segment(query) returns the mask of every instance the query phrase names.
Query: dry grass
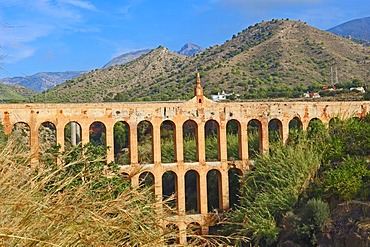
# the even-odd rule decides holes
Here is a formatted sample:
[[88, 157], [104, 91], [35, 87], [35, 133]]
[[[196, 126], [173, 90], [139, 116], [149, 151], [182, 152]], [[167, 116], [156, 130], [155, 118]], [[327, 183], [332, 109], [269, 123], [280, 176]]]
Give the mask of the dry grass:
[[[47, 166], [41, 171], [32, 170], [30, 163], [30, 153], [20, 147], [11, 137], [8, 143], [1, 151], [0, 156], [0, 246], [149, 246], [163, 245], [166, 238], [174, 237], [175, 231], [164, 231], [162, 222], [168, 216], [154, 209], [158, 207], [157, 202], [153, 202], [150, 189], [136, 189], [130, 187], [128, 181], [114, 182], [106, 178], [103, 179], [105, 186], [96, 187], [102, 176], [93, 176], [88, 180], [76, 183], [81, 177], [79, 173], [74, 176], [63, 176], [65, 169], [76, 164], [72, 162], [66, 166]], [[118, 190], [121, 193], [115, 194]], [[91, 192], [95, 185], [95, 190]]]

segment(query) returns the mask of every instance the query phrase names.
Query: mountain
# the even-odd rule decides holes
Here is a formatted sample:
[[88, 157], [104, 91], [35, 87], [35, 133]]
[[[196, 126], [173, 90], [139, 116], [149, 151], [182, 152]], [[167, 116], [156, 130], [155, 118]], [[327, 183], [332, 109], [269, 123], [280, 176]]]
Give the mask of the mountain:
[[165, 47], [159, 47], [133, 61], [124, 65], [114, 66], [89, 72], [46, 91], [42, 97], [36, 96], [31, 100], [38, 101], [67, 102], [110, 101], [167, 100], [188, 99], [192, 97], [196, 71], [200, 72], [204, 89], [206, 95], [214, 94], [223, 90], [227, 93], [234, 92], [239, 94], [241, 99], [279, 97], [297, 97], [308, 90], [321, 89], [323, 85], [331, 85], [333, 76], [332, 71], [336, 71], [339, 84], [357, 82], [370, 86], [370, 47], [366, 47], [339, 36], [318, 29], [299, 21], [273, 19], [275, 20], [258, 23], [243, 30], [221, 45], [215, 45], [189, 57], [170, 52]]
[[203, 50], [201, 47], [192, 43], [187, 43], [176, 53], [187, 56], [192, 56], [197, 53]]
[[67, 72], [43, 72], [35, 74], [30, 76], [20, 77], [4, 78], [0, 79], [0, 83], [12, 85], [20, 85], [28, 88], [32, 90], [37, 92], [41, 92], [47, 89], [54, 87], [59, 84], [73, 78], [77, 77], [86, 72], [80, 71], [69, 71]]
[[134, 51], [127, 53], [121, 55], [114, 58], [102, 67], [105, 68], [117, 65], [122, 65], [132, 61], [145, 54], [149, 53], [152, 49], [144, 49], [142, 50]]
[[0, 102], [19, 101], [25, 101], [29, 98], [37, 94], [37, 93], [29, 89], [19, 85], [8, 85], [0, 83]]
[[361, 18], [352, 20], [339, 25], [327, 30], [329, 32], [342, 36], [350, 37], [358, 39], [364, 39], [370, 41], [370, 17], [365, 17], [367, 18]]

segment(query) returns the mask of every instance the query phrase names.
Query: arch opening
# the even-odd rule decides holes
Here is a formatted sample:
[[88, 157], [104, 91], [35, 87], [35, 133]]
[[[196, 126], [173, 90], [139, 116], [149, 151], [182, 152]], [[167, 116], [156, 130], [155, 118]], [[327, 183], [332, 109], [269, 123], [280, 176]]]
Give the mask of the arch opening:
[[130, 132], [129, 126], [126, 122], [120, 121], [116, 123], [115, 124], [113, 129], [114, 141], [114, 157], [115, 163], [122, 165], [126, 164], [130, 164], [130, 144], [129, 146]]
[[307, 134], [309, 138], [314, 138], [319, 136], [324, 133], [324, 132], [326, 129], [326, 127], [321, 120], [317, 118], [314, 118], [310, 120], [307, 131]]
[[198, 132], [197, 128], [198, 128], [196, 123], [192, 120], [187, 120], [183, 125], [183, 148], [184, 162], [194, 162], [199, 161], [198, 156], [198, 143], [197, 132]]
[[152, 124], [148, 121], [144, 120], [139, 123], [137, 127], [138, 148], [138, 157], [139, 163], [144, 164], [153, 163], [153, 128]]
[[219, 125], [217, 121], [213, 120], [208, 120], [205, 125], [205, 153], [206, 161], [219, 161], [220, 159], [220, 155], [219, 134]]
[[234, 209], [235, 205], [239, 205], [240, 187], [240, 177], [242, 174], [241, 170], [236, 168], [232, 168], [228, 170], [228, 175], [229, 195], [229, 207]]
[[178, 205], [177, 192], [177, 175], [172, 171], [166, 171], [162, 176], [162, 196], [165, 203], [171, 210], [177, 210]]
[[240, 128], [241, 130], [240, 123], [236, 120], [229, 120], [227, 123], [226, 128], [227, 148], [227, 159], [230, 160], [241, 160], [241, 135]]
[[186, 172], [185, 177], [185, 205], [186, 213], [189, 214], [195, 214], [200, 212], [200, 198], [199, 177], [199, 173], [194, 170], [190, 170]]
[[282, 124], [280, 120], [278, 119], [271, 119], [268, 124], [268, 129], [269, 143], [271, 144], [275, 143], [283, 141], [282, 140]]
[[248, 132], [248, 155], [249, 159], [253, 159], [257, 157], [261, 152], [262, 140], [262, 126], [261, 122], [255, 119], [253, 119], [248, 122], [247, 130]]
[[99, 146], [106, 147], [106, 128], [104, 124], [102, 122], [96, 121], [91, 124], [89, 128], [89, 140], [92, 145], [97, 147]]
[[170, 223], [166, 225], [165, 234], [166, 244], [169, 245], [175, 245], [180, 243], [179, 238], [180, 230], [179, 232], [179, 228], [176, 224], [172, 223]]
[[201, 235], [201, 226], [199, 223], [195, 222], [190, 222], [192, 223], [188, 224], [186, 231], [187, 237], [187, 244], [191, 245], [192, 246], [197, 246], [201, 244], [201, 243], [198, 242], [201, 240], [196, 237], [197, 236]]
[[176, 162], [176, 146], [175, 129], [175, 125], [172, 121], [168, 120], [167, 120], [163, 122], [162, 123], [160, 127], [161, 150], [161, 159], [162, 163], [172, 163]]
[[81, 145], [81, 141], [82, 129], [79, 123], [72, 121], [68, 123], [67, 123], [64, 128], [64, 142], [65, 150], [69, 150], [73, 147], [79, 145]]
[[31, 146], [31, 132], [30, 127], [27, 123], [23, 122], [18, 122], [14, 124], [12, 128], [12, 135], [16, 140], [17, 144], [23, 149], [26, 151], [30, 151], [31, 149], [30, 144]]
[[57, 143], [56, 128], [54, 124], [50, 122], [44, 122], [39, 126], [38, 130], [39, 150], [39, 157], [40, 161], [47, 162], [51, 162], [55, 163], [57, 160], [58, 150], [55, 150]]
[[215, 210], [220, 211], [221, 211], [222, 207], [222, 202], [221, 197], [222, 199], [221, 188], [221, 175], [219, 171], [215, 169], [213, 169], [207, 172], [207, 194], [208, 212], [211, 212]]

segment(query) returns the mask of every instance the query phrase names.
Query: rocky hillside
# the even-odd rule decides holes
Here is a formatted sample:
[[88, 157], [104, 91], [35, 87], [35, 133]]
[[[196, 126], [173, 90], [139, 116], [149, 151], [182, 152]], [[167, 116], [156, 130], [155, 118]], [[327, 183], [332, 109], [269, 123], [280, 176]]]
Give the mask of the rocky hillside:
[[28, 88], [32, 90], [37, 92], [41, 92], [47, 89], [54, 87], [59, 84], [64, 82], [67, 80], [77, 77], [85, 71], [68, 71], [66, 72], [41, 72], [30, 76], [20, 77], [4, 78], [0, 79], [1, 83], [12, 85], [20, 85]]
[[127, 53], [121, 55], [114, 58], [102, 67], [105, 68], [117, 65], [122, 65], [132, 61], [145, 54], [149, 53], [152, 49], [144, 49], [142, 50], [134, 51]]
[[137, 99], [134, 95], [124, 93], [131, 92], [143, 91], [143, 88], [148, 88], [145, 90], [154, 91], [159, 90], [160, 86], [156, 86], [156, 80], [161, 81], [165, 79], [164, 76], [171, 71], [175, 71], [177, 66], [183, 63], [187, 57], [174, 53], [169, 52], [167, 48], [159, 47], [146, 55], [140, 57], [135, 60], [124, 65], [118, 65], [103, 69], [97, 69], [61, 84], [52, 89], [46, 91], [44, 95], [35, 97], [35, 101], [44, 101], [44, 100], [60, 102], [96, 102], [109, 101], [116, 97], [123, 97], [127, 101], [133, 101]]
[[98, 69], [66, 82], [46, 92], [46, 96], [33, 98], [37, 101], [55, 101], [76, 102], [101, 101], [167, 100], [188, 99], [192, 97], [196, 71], [200, 71], [206, 96], [224, 90], [228, 93], [233, 92], [238, 93], [242, 99], [274, 97], [297, 97], [309, 89], [313, 90], [332, 83], [332, 72], [334, 67], [337, 72], [338, 83], [349, 83], [353, 81], [368, 85], [370, 81], [370, 48], [353, 42], [349, 40], [313, 27], [299, 21], [283, 20], [273, 20], [256, 24], [243, 30], [221, 45], [216, 45], [201, 52], [192, 57], [188, 57], [170, 52], [165, 47], [160, 47], [143, 56], [129, 63], [102, 69]]

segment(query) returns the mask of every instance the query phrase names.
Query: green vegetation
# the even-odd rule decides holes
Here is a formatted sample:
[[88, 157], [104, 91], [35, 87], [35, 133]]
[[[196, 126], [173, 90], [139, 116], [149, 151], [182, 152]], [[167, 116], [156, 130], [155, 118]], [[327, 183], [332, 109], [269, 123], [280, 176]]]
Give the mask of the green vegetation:
[[170, 52], [165, 47], [160, 47], [141, 57], [127, 64], [91, 71], [32, 98], [35, 102], [94, 102], [131, 101], [188, 100], [193, 97], [193, 90], [195, 82], [195, 71], [199, 71], [201, 76], [205, 94], [207, 97], [223, 90], [227, 93], [239, 94], [240, 100], [275, 98], [298, 98], [308, 91], [320, 91], [323, 96], [334, 97], [339, 100], [348, 99], [361, 99], [362, 94], [350, 92], [348, 87], [336, 91], [322, 90], [323, 86], [332, 86], [335, 74], [331, 71], [335, 68], [340, 81], [336, 86], [357, 84], [360, 80], [363, 85], [369, 87], [368, 77], [369, 65], [369, 47], [363, 47], [341, 37], [335, 37], [331, 34], [309, 26], [299, 21], [281, 20], [274, 19], [270, 21], [264, 21], [243, 30], [221, 45], [215, 45], [191, 57], [186, 57]]
[[241, 179], [240, 203], [226, 214], [227, 221], [223, 223], [223, 233], [251, 238], [250, 243], [254, 246], [274, 246], [280, 241], [279, 236], [284, 235], [285, 239], [289, 239], [303, 246], [317, 246], [317, 235], [323, 229], [330, 215], [330, 210], [334, 210], [341, 203], [351, 200], [370, 201], [370, 166], [369, 162], [370, 152], [370, 114], [361, 119], [353, 118], [345, 120], [333, 119], [328, 129], [319, 121], [311, 121], [307, 134], [300, 131], [292, 131], [287, 146], [276, 142], [270, 147], [270, 153], [266, 155], [257, 155], [253, 169], [245, 174]]

